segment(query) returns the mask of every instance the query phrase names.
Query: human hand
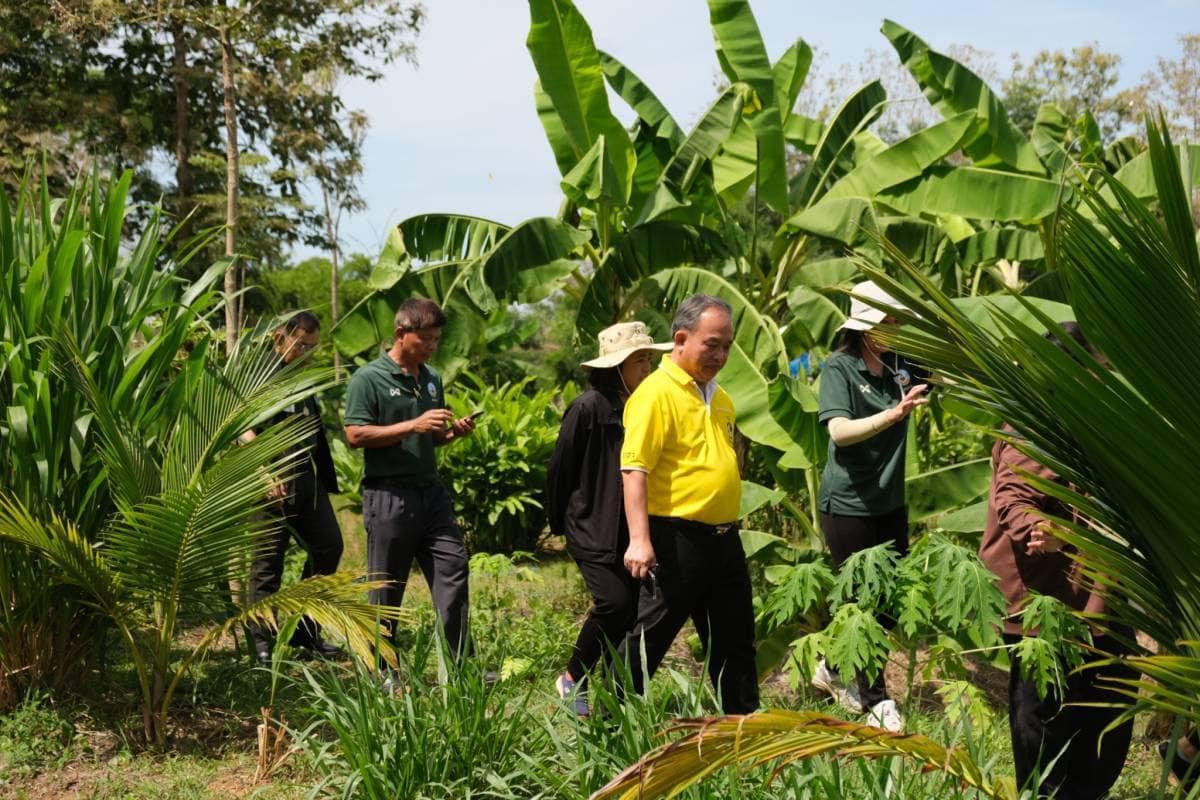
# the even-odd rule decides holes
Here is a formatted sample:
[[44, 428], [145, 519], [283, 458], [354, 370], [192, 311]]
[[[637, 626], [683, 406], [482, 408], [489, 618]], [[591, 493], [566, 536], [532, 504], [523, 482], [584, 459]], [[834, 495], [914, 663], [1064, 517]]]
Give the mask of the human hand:
[[908, 390], [903, 397], [898, 405], [889, 410], [889, 419], [894, 424], [903, 420], [918, 406], [927, 404], [929, 400], [925, 394], [930, 387], [926, 384], [920, 384]]
[[475, 420], [469, 416], [453, 420], [450, 424], [450, 429], [446, 432], [445, 441], [462, 438], [471, 435], [475, 428]]
[[268, 488], [267, 494], [267, 498], [272, 504], [277, 505], [282, 504], [286, 498], [287, 494], [286, 484], [282, 481], [272, 480]]
[[637, 579], [644, 579], [649, 575], [651, 570], [656, 566], [657, 562], [653, 547], [648, 540], [631, 541], [624, 555], [624, 565], [633, 577]]
[[454, 418], [452, 410], [442, 408], [435, 408], [427, 411], [411, 421], [411, 432], [419, 434], [432, 433], [436, 431], [444, 431], [446, 427]]
[[1052, 525], [1046, 522], [1038, 524], [1030, 536], [1026, 550], [1028, 555], [1059, 553], [1064, 547], [1064, 542], [1052, 533]]

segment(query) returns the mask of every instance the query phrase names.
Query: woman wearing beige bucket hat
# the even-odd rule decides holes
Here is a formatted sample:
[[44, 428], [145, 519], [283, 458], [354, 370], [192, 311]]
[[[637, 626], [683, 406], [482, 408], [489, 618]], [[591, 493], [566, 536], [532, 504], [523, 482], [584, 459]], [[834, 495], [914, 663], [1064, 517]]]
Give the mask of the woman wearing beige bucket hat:
[[[822, 475], [818, 504], [822, 530], [835, 567], [860, 550], [890, 542], [901, 556], [908, 550], [908, 524], [904, 482], [908, 416], [915, 407], [927, 402], [923, 372], [897, 354], [886, 351], [873, 332], [877, 325], [897, 323], [892, 315], [863, 300], [902, 310], [903, 306], [872, 281], [865, 281], [853, 286], [849, 316], [842, 325], [838, 344], [820, 371], [819, 421], [826, 424], [830, 437], [827, 460]], [[812, 680], [814, 686], [825, 691], [850, 711], [869, 711], [868, 723], [898, 731], [904, 723], [894, 701], [887, 697], [882, 671], [873, 682], [858, 674], [846, 685], [821, 659]]]
[[623, 566], [622, 555], [629, 544], [623, 505], [619, 453], [624, 437], [622, 414], [626, 398], [651, 373], [653, 352], [672, 350], [671, 343], [655, 343], [641, 321], [613, 325], [599, 333], [599, 355], [581, 365], [590, 369], [590, 388], [578, 397], [566, 410], [553, 456], [548, 467], [547, 508], [551, 533], [565, 535], [567, 548], [577, 562], [594, 602], [579, 633], [568, 668], [555, 682], [560, 697], [573, 700], [576, 713], [586, 717], [589, 713], [583, 681], [609, 645], [620, 644], [636, 617], [639, 584]]

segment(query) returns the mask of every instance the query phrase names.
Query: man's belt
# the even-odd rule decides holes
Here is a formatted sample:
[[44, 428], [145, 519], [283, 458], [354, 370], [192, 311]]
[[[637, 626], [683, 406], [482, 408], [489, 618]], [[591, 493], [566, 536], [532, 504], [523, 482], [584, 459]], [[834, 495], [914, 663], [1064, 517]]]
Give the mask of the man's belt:
[[379, 477], [375, 478], [364, 478], [361, 484], [363, 489], [382, 490], [401, 490], [424, 489], [431, 487], [438, 482], [434, 479], [427, 479], [392, 477]]
[[713, 525], [683, 518], [660, 516], [650, 516], [648, 521], [677, 529], [686, 533], [719, 536], [735, 533], [740, 529], [740, 523], [736, 521], [718, 525]]

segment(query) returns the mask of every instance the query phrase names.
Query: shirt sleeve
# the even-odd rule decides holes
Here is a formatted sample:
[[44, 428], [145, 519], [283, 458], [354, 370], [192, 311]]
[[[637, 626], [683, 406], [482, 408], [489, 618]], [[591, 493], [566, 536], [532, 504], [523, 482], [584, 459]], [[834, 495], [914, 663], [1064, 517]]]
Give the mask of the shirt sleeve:
[[835, 363], [826, 362], [827, 366], [821, 373], [819, 391], [819, 422], [824, 423], [835, 417], [844, 417], [848, 419], [854, 419], [854, 414], [850, 392], [850, 382], [845, 372]]
[[380, 417], [378, 410], [378, 402], [369, 379], [360, 371], [352, 377], [347, 389], [343, 419], [344, 425], [370, 425], [377, 424]]
[[580, 463], [585, 453], [594, 415], [583, 411], [578, 401], [569, 406], [563, 418], [555, 448], [550, 460], [547, 472], [546, 507], [550, 532], [555, 535], [564, 535], [566, 511], [572, 494], [579, 485]]
[[656, 466], [664, 440], [665, 410], [661, 406], [657, 393], [635, 391], [626, 402], [623, 417], [625, 431], [620, 460], [621, 471], [636, 471], [649, 472]]
[[1002, 450], [993, 479], [995, 483], [994, 497], [996, 515], [1000, 530], [1012, 541], [1019, 544], [1027, 544], [1035, 528], [1045, 520], [1041, 514], [1049, 510], [1052, 503], [1046, 495], [1026, 481], [1024, 477], [1016, 472], [1017, 468], [1046, 477], [1051, 477], [1044, 468], [1024, 456], [1012, 446], [1005, 446]]

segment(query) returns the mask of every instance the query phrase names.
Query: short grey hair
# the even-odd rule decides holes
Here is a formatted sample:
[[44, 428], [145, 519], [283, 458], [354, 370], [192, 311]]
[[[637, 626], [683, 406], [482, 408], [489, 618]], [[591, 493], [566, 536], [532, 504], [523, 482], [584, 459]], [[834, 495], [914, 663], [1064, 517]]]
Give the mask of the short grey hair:
[[732, 318], [732, 309], [729, 303], [724, 300], [714, 296], [705, 294], [694, 294], [683, 300], [677, 308], [672, 324], [672, 336], [681, 330], [691, 333], [695, 332], [703, 312], [711, 308], [719, 308]]

